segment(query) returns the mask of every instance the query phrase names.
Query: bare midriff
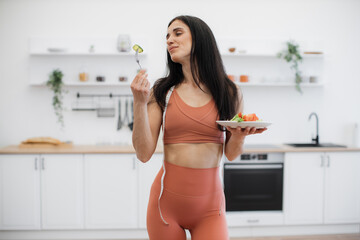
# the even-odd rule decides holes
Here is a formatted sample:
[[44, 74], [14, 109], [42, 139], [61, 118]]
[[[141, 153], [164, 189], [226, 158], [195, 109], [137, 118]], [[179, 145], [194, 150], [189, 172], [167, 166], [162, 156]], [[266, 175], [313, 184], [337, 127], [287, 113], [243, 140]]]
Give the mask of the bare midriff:
[[175, 144], [168, 144], [164, 145], [164, 157], [167, 162], [180, 166], [192, 168], [210, 168], [219, 167], [222, 155], [222, 151], [223, 145], [218, 143], [177, 143]]

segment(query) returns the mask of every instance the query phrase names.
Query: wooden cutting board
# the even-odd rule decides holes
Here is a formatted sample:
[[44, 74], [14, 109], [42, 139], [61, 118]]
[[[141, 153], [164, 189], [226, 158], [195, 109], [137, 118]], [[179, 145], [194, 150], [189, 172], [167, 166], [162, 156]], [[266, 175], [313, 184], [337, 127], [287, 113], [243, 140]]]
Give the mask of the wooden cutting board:
[[64, 148], [72, 147], [72, 143], [68, 142], [61, 142], [60, 140], [50, 137], [32, 137], [34, 138], [29, 138], [26, 140], [21, 142], [21, 143], [19, 146], [19, 148]]
[[22, 143], [18, 145], [20, 149], [21, 148], [69, 148], [73, 147], [73, 144], [71, 143], [62, 143], [58, 144], [40, 143]]

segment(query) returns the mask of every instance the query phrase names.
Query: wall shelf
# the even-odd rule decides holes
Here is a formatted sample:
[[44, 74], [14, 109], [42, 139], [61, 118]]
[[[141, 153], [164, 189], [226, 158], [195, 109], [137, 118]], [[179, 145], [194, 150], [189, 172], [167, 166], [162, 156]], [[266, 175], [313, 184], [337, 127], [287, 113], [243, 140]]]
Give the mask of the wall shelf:
[[[230, 52], [226, 53], [221, 53], [221, 56], [226, 57], [260, 57], [273, 58], [277, 58], [277, 54], [267, 53], [233, 53]], [[311, 58], [323, 58], [324, 56], [324, 54], [303, 54], [301, 55], [304, 59]]]
[[[288, 39], [264, 38], [244, 38], [224, 37], [219, 39], [219, 48], [225, 69], [227, 74], [235, 80], [236, 84], [242, 87], [295, 87], [295, 72], [291, 67], [291, 63], [286, 62], [283, 58], [277, 58], [278, 52], [283, 52], [287, 47], [286, 43]], [[299, 68], [304, 82], [300, 84], [300, 87], [309, 88], [316, 88], [323, 87], [325, 83], [323, 76], [323, 66], [325, 57], [323, 45], [323, 42], [311, 39], [296, 41], [300, 48], [300, 52], [303, 59], [299, 64]], [[250, 82], [239, 82], [240, 75], [247, 75]], [[316, 78], [314, 83], [309, 81]], [[228, 51], [232, 48], [233, 52]]]
[[[249, 82], [245, 83], [239, 82], [235, 82], [236, 85], [243, 87], [295, 87], [295, 83], [285, 82], [271, 82], [255, 83]], [[300, 86], [303, 87], [323, 87], [323, 83], [301, 83]]]
[[[53, 70], [58, 69], [64, 74], [63, 80], [65, 87], [130, 87], [130, 81], [136, 74], [139, 67], [135, 60], [135, 53], [131, 48], [129, 52], [119, 52], [117, 48], [117, 36], [112, 37], [31, 37], [29, 43], [29, 86], [45, 86], [50, 74]], [[146, 66], [147, 56], [147, 41], [144, 37], [138, 36], [131, 36], [130, 47], [135, 43], [141, 45], [145, 50], [145, 52], [138, 54], [141, 64]], [[88, 82], [81, 82], [79, 78], [79, 73], [87, 73], [89, 77]], [[105, 77], [105, 82], [97, 82], [96, 79], [99, 75]], [[119, 77], [126, 77], [128, 82], [119, 82]]]
[[[64, 82], [64, 86], [67, 87], [108, 87], [130, 87], [131, 83], [131, 82], [128, 81], [124, 82], [82, 82], [78, 81], [80, 82]], [[46, 82], [41, 82], [43, 83], [30, 83], [30, 86], [40, 86], [38, 87], [46, 86]]]
[[[61, 52], [55, 53], [57, 52], [33, 52], [29, 54], [32, 56], [92, 56], [96, 57], [97, 56], [112, 56], [123, 57], [127, 56], [131, 57], [135, 57], [135, 52], [131, 51], [132, 52], [93, 52], [95, 53], [87, 52]], [[140, 59], [142, 57], [144, 57], [148, 55], [146, 53], [143, 53], [139, 54]]]

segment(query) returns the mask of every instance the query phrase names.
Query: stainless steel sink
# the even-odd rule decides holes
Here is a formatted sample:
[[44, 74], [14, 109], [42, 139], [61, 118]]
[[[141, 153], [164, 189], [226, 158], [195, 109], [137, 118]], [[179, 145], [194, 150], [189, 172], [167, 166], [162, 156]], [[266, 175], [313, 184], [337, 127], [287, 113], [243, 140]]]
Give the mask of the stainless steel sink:
[[318, 147], [335, 148], [346, 148], [346, 146], [345, 145], [341, 145], [330, 143], [318, 143], [320, 144], [312, 143], [288, 143], [284, 145], [288, 145], [294, 147]]

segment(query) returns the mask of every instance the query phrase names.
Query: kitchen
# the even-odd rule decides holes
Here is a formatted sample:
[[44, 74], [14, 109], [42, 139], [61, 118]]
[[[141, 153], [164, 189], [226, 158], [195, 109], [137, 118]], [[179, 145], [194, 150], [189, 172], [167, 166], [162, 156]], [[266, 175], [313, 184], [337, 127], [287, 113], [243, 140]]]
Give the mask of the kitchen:
[[[53, 224], [35, 211], [28, 216], [36, 216], [35, 225], [26, 227], [30, 232], [10, 231], [5, 218], [0, 220], [0, 239], [22, 238], [26, 239], [29, 233], [38, 238], [76, 238], [114, 238], [133, 239], [146, 238], [144, 227], [144, 204], [135, 204], [127, 208], [123, 206], [129, 202], [144, 202], [151, 179], [160, 166], [162, 149], [158, 149], [151, 164], [142, 165], [134, 157], [131, 147], [131, 129], [127, 126], [131, 121], [131, 101], [129, 83], [138, 69], [133, 50], [128, 55], [104, 54], [110, 46], [109, 41], [116, 43], [118, 36], [124, 34], [130, 36], [133, 43], [139, 43], [145, 49], [139, 56], [141, 65], [149, 71], [149, 79], [153, 82], [165, 74], [166, 52], [165, 34], [168, 21], [178, 14], [196, 15], [207, 22], [212, 29], [218, 42], [228, 74], [232, 74], [243, 90], [246, 113], [255, 112], [264, 120], [273, 123], [264, 134], [247, 137], [246, 145], [259, 145], [257, 149], [246, 148], [248, 154], [279, 152], [285, 152], [284, 191], [289, 178], [300, 186], [299, 180], [290, 177], [297, 176], [295, 169], [299, 168], [310, 172], [299, 159], [317, 159], [323, 166], [321, 173], [313, 172], [317, 180], [327, 177], [325, 169], [330, 159], [343, 159], [337, 154], [344, 153], [344, 148], [331, 148], [306, 150], [295, 150], [283, 143], [309, 143], [316, 135], [316, 120], [308, 116], [313, 112], [317, 113], [319, 124], [319, 143], [332, 143], [347, 146], [345, 153], [359, 160], [359, 136], [360, 112], [356, 106], [360, 99], [358, 92], [360, 88], [360, 69], [356, 58], [360, 50], [358, 43], [360, 39], [360, 5], [358, 1], [255, 1], [184, 1], [180, 4], [172, 1], [157, 0], [149, 2], [140, 0], [135, 5], [133, 1], [42, 1], [0, 0], [0, 96], [1, 100], [0, 143], [2, 154], [26, 163], [41, 170], [51, 170], [58, 175], [62, 165], [46, 166], [51, 158], [61, 157], [65, 172], [69, 166], [75, 167], [69, 176], [78, 181], [72, 190], [77, 200], [72, 212], [76, 218], [75, 227]], [[360, 222], [355, 219], [348, 224], [324, 224], [322, 212], [317, 214], [321, 219], [299, 219], [295, 209], [291, 224], [274, 224], [275, 218], [279, 220], [279, 213], [269, 217], [270, 224], [260, 226], [237, 223], [237, 216], [233, 216], [235, 223], [229, 219], [230, 235], [234, 237], [347, 233], [359, 233]], [[302, 94], [297, 91], [293, 82], [293, 73], [285, 61], [268, 55], [277, 53], [286, 47], [285, 42], [294, 39], [304, 51], [320, 51], [322, 56], [306, 56], [300, 68], [306, 77], [315, 76], [317, 81], [312, 86], [310, 80], [302, 85]], [[53, 92], [44, 85], [53, 66], [71, 70], [64, 72], [64, 81], [73, 81], [66, 85], [63, 103], [64, 128], [59, 124], [52, 105]], [[56, 154], [22, 147], [23, 154], [14, 154], [9, 146], [17, 145], [28, 138], [50, 136], [64, 142], [71, 141], [75, 149], [65, 147]], [[123, 203], [116, 209], [98, 206], [104, 201], [94, 194], [99, 191], [105, 196], [109, 195], [115, 182], [124, 181], [124, 175], [133, 178], [134, 184], [123, 186], [126, 191], [135, 191], [131, 200], [124, 201], [121, 195], [116, 195], [111, 206], [117, 206], [116, 201]], [[73, 111], [75, 104], [89, 99], [110, 105], [116, 112], [109, 117], [98, 117], [98, 111]], [[52, 174], [38, 171], [33, 173], [38, 185], [34, 191], [39, 191], [43, 188], [52, 189], [42, 180], [49, 178], [49, 182], [60, 184]], [[43, 53], [41, 48], [59, 47], [64, 42], [70, 54], [60, 55]], [[137, 212], [132, 218], [121, 220], [115, 219], [113, 226], [106, 213], [122, 214], [125, 212]], [[128, 106], [128, 119], [118, 130], [118, 100], [121, 100], [121, 112]], [[115, 172], [97, 186], [90, 177], [84, 180], [81, 176], [105, 176], [111, 165]], [[84, 55], [73, 53], [82, 48], [81, 41], [86, 42], [86, 51], [93, 42], [95, 56]], [[84, 68], [90, 73], [88, 81], [83, 86], [77, 76]], [[47, 229], [57, 229], [56, 235], [40, 235]], [[81, 97], [88, 95], [108, 95], [114, 94], [113, 98]], [[249, 75], [249, 83], [239, 83], [240, 75]], [[105, 76], [105, 86], [96, 81], [96, 76]], [[84, 182], [93, 183], [86, 191], [81, 187]], [[295, 164], [299, 161], [299, 166], [286, 165], [287, 157]], [[8, 209], [2, 216], [10, 216], [9, 221], [15, 220]], [[99, 163], [96, 157], [100, 154], [107, 159]], [[318, 196], [319, 201], [316, 206], [323, 207], [322, 196]], [[97, 229], [96, 233], [84, 231], [80, 229]], [[287, 167], [295, 174], [289, 176], [286, 172]], [[237, 52], [231, 56], [230, 48], [235, 48]], [[120, 83], [120, 76], [128, 80]], [[33, 202], [40, 205], [41, 200], [37, 199]], [[296, 198], [291, 202], [296, 208]], [[128, 159], [119, 163], [118, 158]], [[289, 207], [284, 200], [283, 208]], [[134, 167], [136, 174], [130, 174]], [[118, 176], [115, 170], [123, 174]], [[313, 193], [318, 193], [319, 186]], [[30, 229], [46, 229], [36, 231]]]

